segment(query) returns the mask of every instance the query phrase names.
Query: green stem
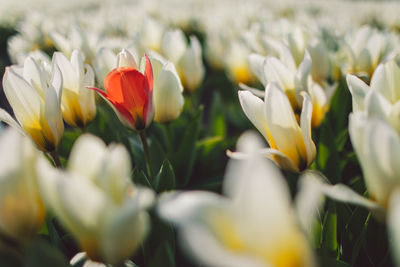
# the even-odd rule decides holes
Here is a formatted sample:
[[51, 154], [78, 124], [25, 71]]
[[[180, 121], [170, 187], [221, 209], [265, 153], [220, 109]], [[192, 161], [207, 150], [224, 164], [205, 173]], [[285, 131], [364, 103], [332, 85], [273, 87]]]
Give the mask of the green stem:
[[146, 160], [146, 165], [149, 178], [150, 182], [152, 183], [154, 180], [154, 176], [151, 159], [150, 157], [150, 153], [146, 137], [145, 131], [143, 130], [138, 132], [140, 133], [139, 134], [140, 138], [143, 148]]
[[55, 150], [53, 151], [48, 153], [49, 155], [53, 161], [54, 166], [58, 168], [62, 168], [62, 165], [57, 151]]

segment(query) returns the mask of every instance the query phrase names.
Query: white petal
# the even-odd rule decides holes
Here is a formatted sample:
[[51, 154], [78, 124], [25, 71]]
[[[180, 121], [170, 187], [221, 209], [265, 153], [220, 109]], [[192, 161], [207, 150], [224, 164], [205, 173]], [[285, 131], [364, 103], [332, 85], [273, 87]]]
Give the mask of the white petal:
[[73, 67], [71, 63], [63, 53], [59, 52], [55, 52], [53, 55], [53, 66], [56, 64], [59, 68], [62, 74], [63, 78], [63, 88], [65, 88], [73, 91], [77, 93], [78, 93], [79, 87], [79, 78], [78, 74]]
[[57, 95], [58, 102], [59, 106], [61, 102], [63, 83], [63, 79], [61, 71], [57, 65], [53, 65], [52, 74], [52, 76], [49, 87], [50, 85], [55, 91]]
[[257, 54], [250, 54], [248, 58], [249, 60], [249, 64], [252, 71], [261, 83], [265, 86], [266, 86], [266, 79], [264, 75], [264, 63], [266, 58], [264, 56]]
[[167, 64], [168, 61], [159, 54], [153, 51], [150, 51], [148, 54], [152, 66], [153, 76], [155, 80], [157, 76], [158, 76], [164, 65]]
[[76, 176], [66, 174], [52, 168], [45, 159], [40, 159], [38, 163], [39, 181], [40, 191], [46, 203], [60, 219], [63, 224], [77, 237], [81, 240], [93, 239], [97, 237], [100, 225], [99, 222], [102, 215], [107, 210], [106, 199], [100, 190], [88, 180], [79, 178]]
[[94, 91], [87, 88], [87, 86], [92, 87], [90, 86], [94, 86], [94, 73], [90, 65], [85, 64], [86, 72], [83, 78], [82, 83], [79, 90], [79, 101], [82, 113], [86, 121], [90, 121], [93, 120], [96, 113], [96, 108], [95, 93]]
[[343, 184], [330, 185], [324, 182], [320, 179], [316, 179], [314, 175], [312, 178], [311, 172], [304, 175], [311, 177], [310, 182], [313, 181], [319, 188], [320, 192], [326, 196], [338, 201], [351, 204], [362, 206], [374, 212], [379, 215], [384, 214], [384, 210], [382, 206], [377, 203], [370, 200], [359, 194], [349, 187]]
[[132, 184], [129, 178], [131, 171], [131, 164], [129, 154], [125, 147], [120, 144], [113, 144], [108, 147], [108, 151], [101, 160], [102, 162], [101, 166], [101, 170], [98, 176], [96, 176], [96, 183], [112, 198], [117, 202], [121, 202], [124, 200], [120, 198], [125, 194], [125, 190], [128, 184]]
[[376, 90], [380, 92], [386, 99], [392, 103], [394, 103], [400, 99], [400, 69], [395, 61], [390, 61], [379, 65], [375, 71], [371, 80], [371, 88]]
[[171, 121], [177, 118], [180, 114], [183, 108], [184, 100], [182, 92], [183, 91], [183, 87], [177, 74], [174, 65], [170, 62], [163, 66], [163, 68], [154, 81], [153, 97], [155, 113], [154, 120], [161, 123]]
[[254, 88], [246, 85], [242, 83], [239, 83], [239, 88], [245, 91], [249, 91], [250, 92], [256, 96], [262, 99], [265, 97], [265, 92], [259, 89]]
[[360, 111], [364, 110], [364, 105], [365, 97], [367, 93], [370, 89], [368, 85], [363, 82], [362, 80], [355, 76], [350, 74], [347, 74], [346, 79], [348, 87], [352, 95], [353, 111]]
[[35, 61], [32, 57], [27, 57], [24, 62], [23, 75], [24, 79], [29, 83], [30, 83], [35, 90], [36, 90], [37, 94], [43, 98], [44, 98], [44, 91], [47, 86], [46, 87], [46, 82], [45, 78], [36, 62]]
[[170, 30], [164, 33], [162, 40], [161, 46], [163, 54], [167, 56], [172, 62], [177, 63], [182, 56], [185, 52], [186, 48], [187, 48], [186, 39], [183, 33], [180, 29], [176, 29], [174, 30]]
[[79, 81], [83, 79], [84, 73], [84, 57], [80, 51], [76, 49], [74, 49], [71, 56], [71, 64], [76, 73], [77, 76]]
[[311, 240], [312, 236], [315, 220], [323, 221], [323, 218], [321, 217], [320, 210], [324, 202], [324, 198], [322, 193], [320, 189], [320, 185], [318, 181], [314, 181], [321, 178], [316, 174], [311, 171], [307, 171], [299, 178], [298, 185], [299, 189], [295, 199], [295, 205], [298, 219], [303, 229]]
[[257, 129], [264, 137], [270, 144], [268, 133], [268, 126], [264, 111], [264, 102], [258, 97], [247, 91], [239, 91], [238, 93], [241, 106], [244, 112], [248, 118]]
[[368, 189], [371, 195], [376, 198], [377, 201], [383, 204], [386, 203], [390, 192], [399, 184], [400, 172], [400, 166], [397, 161], [400, 157], [400, 139], [397, 132], [386, 123], [378, 119], [370, 119], [365, 127], [364, 152], [362, 160], [364, 160], [363, 169]]
[[211, 192], [201, 191], [188, 191], [184, 192], [174, 192], [164, 193], [159, 197], [157, 209], [158, 214], [163, 218], [179, 226], [182, 226], [188, 222], [191, 222], [201, 218], [205, 210], [210, 207], [220, 206], [226, 204], [228, 200], [219, 195]]
[[308, 81], [311, 68], [311, 58], [307, 50], [304, 55], [304, 58], [299, 67], [296, 73], [295, 78], [295, 82], [296, 96], [297, 94], [298, 96], [301, 91], [307, 91], [308, 87]]
[[367, 95], [365, 99], [365, 108], [368, 116], [371, 117], [378, 117], [388, 122], [389, 118], [391, 110], [391, 103], [378, 92], [375, 90], [370, 90]]
[[[223, 191], [226, 195], [233, 199], [236, 211], [237, 209], [242, 216], [246, 217], [246, 224], [251, 224], [254, 231], [261, 234], [269, 229], [279, 229], [278, 225], [285, 226], [293, 221], [291, 210], [291, 205], [290, 194], [282, 176], [277, 167], [258, 152], [263, 148], [262, 143], [258, 136], [253, 132], [243, 134], [238, 141], [237, 150], [240, 152], [247, 153], [248, 157], [242, 160], [237, 160], [231, 159], [228, 163], [224, 178]], [[272, 213], [274, 217], [274, 220], [269, 219]]]
[[150, 229], [150, 217], [146, 212], [135, 210], [126, 210], [124, 207], [118, 210], [118, 212], [114, 213], [104, 221], [105, 227], [102, 240], [102, 248], [105, 260], [107, 262], [111, 264], [117, 264], [126, 259], [131, 257], [139, 246], [143, 241]]
[[19, 75], [12, 68], [7, 68], [3, 78], [3, 87], [8, 101], [13, 109], [14, 113], [18, 120], [23, 126], [25, 122], [26, 123], [31, 123], [37, 121], [40, 114], [41, 104], [41, 100], [36, 91]]
[[89, 179], [93, 179], [100, 173], [98, 173], [101, 169], [103, 161], [106, 151], [106, 147], [103, 141], [99, 138], [92, 135], [86, 134], [88, 135], [82, 135], [75, 143], [71, 151], [68, 164], [68, 170], [74, 173], [81, 175]]
[[126, 67], [132, 67], [137, 69], [137, 65], [135, 60], [133, 56], [127, 49], [123, 49], [117, 56], [117, 68]]
[[204, 77], [205, 69], [202, 60], [202, 52], [200, 43], [196, 37], [192, 36], [190, 38], [190, 45], [181, 59], [180, 63], [179, 61], [180, 68], [183, 71], [185, 79], [185, 85], [190, 92], [193, 92], [201, 83]]
[[208, 266], [221, 266], [240, 267], [244, 266], [253, 267], [269, 267], [264, 263], [259, 262], [253, 257], [246, 257], [245, 255], [231, 252], [224, 248], [209, 229], [202, 225], [196, 224], [191, 224], [184, 227], [179, 234], [179, 238], [182, 244], [184, 249], [199, 261]]
[[294, 113], [286, 94], [275, 84], [271, 83], [266, 87], [265, 106], [265, 111], [268, 128], [276, 146], [271, 146], [271, 148], [277, 149], [291, 159], [299, 168], [303, 168], [308, 163], [302, 161], [307, 161], [307, 153], [301, 130], [294, 115]]
[[267, 58], [264, 65], [264, 73], [266, 80], [267, 83], [274, 82], [278, 83], [284, 91], [285, 90], [293, 90], [295, 89], [294, 78], [295, 80], [295, 75], [289, 68], [282, 64], [283, 63], [276, 58], [274, 57], [267, 57]]
[[285, 44], [281, 43], [279, 53], [279, 57], [281, 61], [291, 72], [295, 72], [296, 70], [296, 62], [289, 48]]
[[9, 125], [20, 132], [21, 134], [25, 135], [25, 134], [24, 130], [21, 127], [17, 121], [16, 122], [9, 113], [3, 109], [0, 108], [0, 121], [1, 121], [8, 124]]
[[55, 138], [55, 145], [57, 145], [61, 139], [63, 135], [64, 131], [64, 126], [62, 118], [61, 110], [59, 100], [56, 91], [52, 88], [54, 87], [49, 87], [46, 92], [45, 106], [45, 110], [44, 113], [45, 119], [49, 126], [52, 133]]
[[307, 165], [311, 164], [315, 158], [316, 154], [316, 148], [314, 143], [312, 139], [311, 128], [312, 112], [313, 106], [310, 97], [306, 92], [302, 92], [303, 100], [302, 110], [300, 120], [301, 129], [304, 142], [307, 154]]

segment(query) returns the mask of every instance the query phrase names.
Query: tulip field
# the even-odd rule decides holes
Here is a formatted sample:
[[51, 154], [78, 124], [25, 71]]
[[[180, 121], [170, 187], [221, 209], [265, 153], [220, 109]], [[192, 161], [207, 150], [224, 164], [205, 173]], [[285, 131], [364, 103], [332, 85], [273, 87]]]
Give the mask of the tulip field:
[[400, 266], [400, 1], [306, 1], [170, 0], [64, 1], [32, 0], [28, 1], [0, 1], [0, 60], [2, 83], [0, 87], [0, 267], [137, 267], [242, 266], [293, 267]]

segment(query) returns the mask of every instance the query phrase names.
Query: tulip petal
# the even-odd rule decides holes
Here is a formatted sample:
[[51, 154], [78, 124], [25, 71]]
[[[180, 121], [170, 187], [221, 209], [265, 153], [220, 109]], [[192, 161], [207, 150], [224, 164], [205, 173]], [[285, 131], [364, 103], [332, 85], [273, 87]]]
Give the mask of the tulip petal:
[[35, 61], [32, 57], [27, 57], [24, 62], [23, 74], [23, 78], [29, 83], [30, 83], [35, 90], [36, 90], [37, 94], [43, 98], [45, 93], [43, 89], [47, 87], [46, 82], [46, 77], [44, 77], [44, 72], [40, 71], [39, 67]]
[[266, 86], [266, 80], [264, 72], [264, 66], [266, 58], [264, 56], [257, 54], [251, 53], [248, 58], [250, 67], [251, 70], [261, 83], [265, 86]]
[[15, 115], [23, 127], [26, 124], [33, 124], [37, 122], [41, 107], [41, 100], [36, 91], [19, 75], [11, 67], [6, 69], [3, 79], [3, 85], [4, 91], [9, 102], [13, 109]]
[[371, 89], [376, 90], [382, 94], [389, 102], [394, 103], [400, 98], [400, 94], [399, 90], [400, 86], [400, 69], [395, 61], [390, 61], [384, 64], [380, 64], [376, 69], [372, 77], [370, 85]]
[[129, 111], [127, 110], [121, 105], [115, 102], [108, 97], [107, 93], [100, 89], [95, 87], [85, 87], [88, 89], [96, 91], [105, 101], [113, 110], [121, 122], [126, 126], [132, 129], [134, 129], [133, 124], [134, 126], [134, 121], [130, 115]]
[[198, 224], [191, 224], [182, 228], [180, 233], [179, 238], [183, 245], [183, 248], [200, 262], [207, 266], [223, 266], [240, 267], [244, 266], [253, 267], [260, 267], [265, 266], [265, 263], [260, 262], [252, 257], [247, 257], [242, 254], [235, 253], [226, 249], [206, 226]]
[[117, 56], [117, 68], [127, 67], [131, 67], [137, 69], [137, 65], [135, 59], [131, 53], [126, 49], [122, 49], [122, 50]]
[[306, 179], [309, 187], [312, 184], [317, 187], [321, 194], [340, 202], [348, 203], [361, 206], [366, 208], [374, 212], [377, 216], [382, 216], [385, 212], [382, 206], [375, 202], [370, 200], [359, 194], [349, 187], [343, 184], [339, 184], [333, 185], [328, 184], [321, 179], [321, 174], [317, 174], [314, 172], [306, 172], [301, 179]]
[[[104, 143], [100, 139], [95, 137], [91, 135], [82, 135], [75, 143], [72, 149], [69, 157], [68, 166], [68, 170], [73, 173], [79, 174], [91, 180], [95, 179], [95, 177], [100, 174], [98, 173], [102, 168], [105, 158], [106, 147]], [[83, 161], [82, 159], [88, 159]]]
[[270, 137], [268, 133], [268, 126], [264, 111], [264, 102], [258, 97], [254, 95], [248, 91], [239, 91], [238, 93], [241, 106], [244, 112], [248, 118], [257, 129], [264, 137], [271, 146], [270, 140], [271, 142]]
[[79, 77], [78, 81], [79, 81], [83, 78], [84, 74], [84, 66], [83, 61], [84, 63], [84, 58], [82, 54], [79, 50], [75, 49], [74, 49], [72, 53], [70, 61], [71, 61], [71, 65], [75, 72], [77, 78], [78, 77]]
[[111, 144], [102, 158], [99, 159], [99, 164], [98, 168], [101, 168], [101, 173], [96, 175], [96, 179], [95, 183], [99, 185], [116, 203], [122, 203], [123, 199], [121, 198], [124, 196], [127, 185], [132, 183], [129, 178], [131, 170], [131, 164], [129, 154], [125, 147], [119, 144], [115, 145]]
[[307, 50], [304, 55], [304, 58], [299, 67], [296, 73], [295, 78], [295, 83], [296, 95], [300, 95], [301, 90], [302, 91], [307, 91], [308, 87], [308, 81], [311, 68], [311, 64], [312, 64], [310, 55]]
[[365, 129], [364, 148], [364, 154], [361, 156], [364, 161], [363, 168], [367, 186], [372, 196], [383, 205], [386, 205], [390, 191], [398, 185], [400, 166], [397, 161], [400, 157], [400, 139], [397, 132], [390, 126], [386, 123], [378, 119], [372, 118], [368, 122]]
[[365, 108], [368, 116], [371, 117], [375, 117], [375, 116], [384, 120], [388, 122], [391, 110], [391, 103], [378, 92], [375, 90], [370, 90], [367, 95], [365, 99]]
[[65, 225], [74, 235], [80, 239], [81, 243], [85, 250], [89, 250], [88, 246], [94, 245], [99, 237], [97, 235], [101, 220], [101, 216], [104, 212], [107, 202], [100, 190], [89, 181], [73, 175], [68, 175], [51, 168], [46, 160], [44, 159], [38, 161], [39, 183], [41, 193], [45, 201]]
[[265, 61], [264, 68], [264, 72], [265, 78], [267, 83], [275, 82], [279, 84], [280, 86], [284, 91], [289, 90], [294, 90], [295, 88], [294, 79], [295, 81], [294, 73], [291, 72], [289, 68], [284, 65], [281, 61], [274, 57], [268, 57]]
[[78, 74], [74, 69], [71, 63], [63, 53], [59, 52], [55, 52], [53, 56], [53, 60], [52, 64], [58, 66], [62, 74], [63, 78], [63, 88], [66, 89], [70, 90], [77, 93], [79, 92], [79, 78]]
[[292, 160], [296, 166], [298, 166], [300, 170], [304, 169], [307, 165], [307, 153], [303, 138], [301, 129], [298, 124], [288, 98], [284, 92], [274, 83], [269, 83], [266, 89], [265, 102], [265, 113], [268, 129], [272, 136], [276, 146], [271, 146], [271, 148], [277, 149]]
[[239, 83], [239, 88], [244, 91], [248, 91], [255, 95], [256, 96], [262, 99], [265, 97], [265, 92], [261, 90], [248, 86], [242, 83]]
[[8, 124], [9, 125], [20, 132], [21, 134], [26, 135], [26, 134], [17, 121], [5, 110], [1, 108], [0, 109], [0, 121], [1, 121]]
[[[60, 107], [60, 103], [56, 92], [51, 85], [46, 91], [44, 111], [45, 122], [50, 127], [51, 133], [52, 138], [48, 138], [50, 139], [54, 138], [54, 146], [56, 147], [63, 135], [64, 131], [64, 126]], [[50, 133], [46, 133], [46, 127], [42, 127], [42, 131], [43, 131], [45, 135]]]
[[300, 124], [303, 138], [307, 154], [307, 166], [308, 166], [312, 163], [315, 158], [316, 154], [316, 148], [314, 143], [312, 139], [311, 130], [311, 125], [312, 115], [313, 105], [310, 97], [306, 92], [302, 92], [303, 100], [302, 110], [300, 120]]

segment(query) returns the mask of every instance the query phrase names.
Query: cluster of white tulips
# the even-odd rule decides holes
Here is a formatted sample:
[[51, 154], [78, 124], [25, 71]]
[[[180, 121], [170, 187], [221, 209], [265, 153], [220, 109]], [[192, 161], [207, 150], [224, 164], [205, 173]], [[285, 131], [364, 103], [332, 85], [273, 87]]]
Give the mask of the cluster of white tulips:
[[[36, 1], [35, 6], [0, 3], [1, 27], [16, 30], [6, 41], [10, 65], [5, 67], [2, 83], [5, 100], [11, 108], [0, 107], [0, 120], [6, 125], [0, 131], [0, 250], [22, 258], [24, 266], [30, 245], [40, 233], [53, 242], [52, 221], [60, 224], [63, 232], [72, 235], [74, 247], [63, 254], [67, 266], [180, 266], [188, 262], [208, 266], [337, 266], [327, 264], [364, 264], [358, 255], [347, 256], [344, 234], [339, 238], [338, 229], [347, 229], [356, 213], [355, 206], [372, 213], [372, 218], [387, 229], [385, 240], [392, 256], [369, 261], [373, 264], [400, 266], [400, 86], [400, 21], [397, 16], [400, 5], [338, 1], [274, 3], [253, 0], [245, 3], [225, 0], [218, 3], [208, 1], [121, 1], [116, 4], [112, 1], [77, 1], [44, 10], [49, 1]], [[349, 205], [350, 218], [331, 219], [337, 205]], [[220, 173], [199, 179], [197, 173], [206, 173], [214, 164], [220, 165]], [[366, 230], [356, 242], [368, 253]], [[179, 244], [175, 247], [175, 232], [164, 240], [164, 230], [173, 225]], [[352, 111], [344, 114], [345, 127], [341, 130], [338, 114], [350, 109], [352, 104]], [[358, 168], [344, 178], [346, 165]], [[330, 160], [337, 162], [332, 171], [326, 168]], [[220, 87], [228, 87], [233, 100]], [[368, 229], [369, 215], [362, 223]], [[223, 95], [221, 103], [215, 97]]]

